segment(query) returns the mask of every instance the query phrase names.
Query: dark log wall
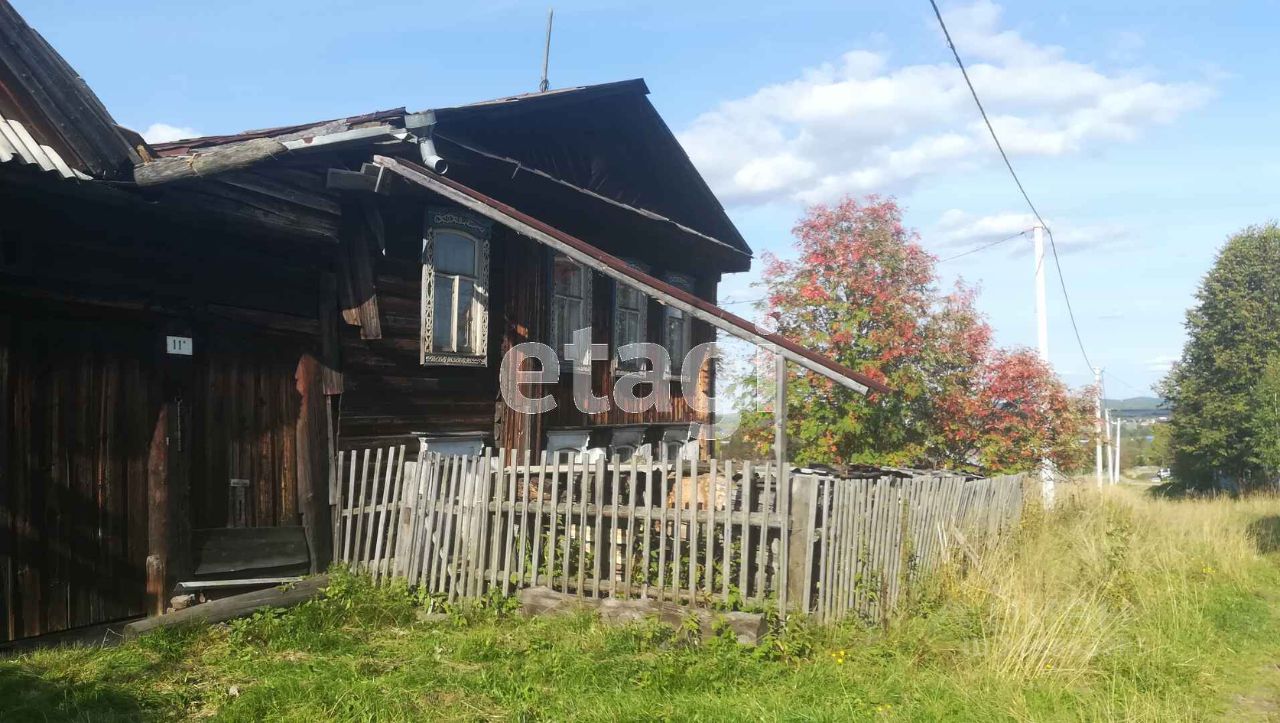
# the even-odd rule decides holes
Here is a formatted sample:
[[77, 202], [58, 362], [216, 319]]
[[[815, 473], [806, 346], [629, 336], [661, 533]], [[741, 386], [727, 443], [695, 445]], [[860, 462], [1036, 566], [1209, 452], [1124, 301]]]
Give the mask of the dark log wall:
[[[333, 258], [337, 242], [296, 241], [278, 236], [251, 236], [207, 218], [176, 221], [137, 204], [62, 196], [0, 182], [0, 640], [24, 637], [155, 611], [164, 605], [173, 584], [186, 570], [191, 528], [226, 526], [229, 479], [250, 479], [246, 523], [257, 526], [308, 524], [327, 530], [329, 403], [322, 390], [321, 308], [326, 301], [336, 308]], [[164, 354], [165, 335], [191, 336], [195, 354], [189, 358]], [[327, 535], [310, 535], [314, 555], [327, 555]], [[313, 504], [309, 516], [301, 515], [307, 499]], [[309, 409], [302, 405], [303, 394], [313, 395]]]
[[[420, 365], [421, 247], [425, 206], [418, 200], [382, 199], [381, 211], [386, 230], [386, 255], [374, 251], [375, 282], [381, 339], [363, 339], [359, 328], [343, 324], [342, 336], [344, 390], [340, 404], [340, 449], [405, 444], [416, 455], [416, 435], [468, 431], [491, 433], [494, 423], [500, 334], [494, 332], [502, 320], [490, 310], [490, 368], [474, 368]], [[497, 231], [491, 245], [491, 309], [500, 309], [502, 303], [497, 284], [503, 272], [496, 262], [505, 240]]]
[[248, 480], [245, 509], [247, 526], [285, 526], [298, 524], [296, 431], [300, 407], [295, 378], [301, 352], [296, 342], [285, 337], [267, 338], [222, 326], [209, 329], [205, 335], [206, 349], [195, 375], [192, 423], [192, 437], [200, 442], [192, 447], [191, 477], [193, 526], [199, 528], [232, 526], [229, 508], [231, 479]]
[[[386, 230], [386, 254], [375, 253], [375, 284], [381, 339], [363, 339], [360, 327], [344, 325], [342, 335], [344, 382], [340, 419], [340, 448], [406, 444], [416, 450], [416, 435], [480, 431], [504, 447], [540, 451], [546, 430], [575, 427], [697, 421], [705, 418], [685, 404], [679, 382], [673, 383], [674, 408], [667, 412], [626, 413], [619, 409], [596, 415], [584, 415], [574, 406], [571, 378], [539, 390], [525, 389], [527, 396], [555, 395], [557, 409], [535, 417], [514, 412], [501, 402], [498, 379], [503, 354], [522, 341], [546, 341], [549, 324], [549, 250], [544, 246], [499, 226], [494, 229], [490, 255], [489, 367], [420, 366], [421, 244], [424, 207], [420, 200], [381, 199], [381, 213]], [[599, 275], [594, 278], [592, 312], [595, 341], [612, 347], [613, 282]], [[608, 361], [597, 362], [593, 368], [593, 392], [611, 397], [615, 379]], [[648, 339], [661, 339], [662, 306], [650, 301]], [[697, 293], [714, 301], [717, 277], [709, 274], [697, 278]], [[694, 323], [693, 343], [712, 340], [712, 330], [706, 324]], [[636, 253], [661, 273], [665, 264]], [[713, 381], [704, 373], [701, 383], [708, 394]]]
[[[554, 429], [610, 425], [654, 424], [707, 421], [707, 417], [686, 404], [681, 383], [672, 381], [672, 406], [669, 411], [651, 410], [641, 413], [628, 413], [611, 403], [608, 412], [588, 415], [578, 410], [574, 402], [571, 376], [562, 375], [560, 383], [536, 389], [526, 387], [522, 392], [531, 398], [551, 393], [556, 401], [556, 408], [537, 417], [519, 413], [501, 405], [495, 437], [506, 448], [541, 450], [544, 432]], [[552, 251], [539, 244], [513, 234], [508, 236], [501, 262], [507, 271], [501, 296], [508, 301], [502, 312], [502, 347], [504, 351], [526, 341], [546, 341], [549, 331], [550, 296], [548, 270]], [[593, 342], [607, 345], [610, 355], [616, 354], [613, 343], [613, 315], [614, 281], [597, 274], [593, 280], [592, 318]], [[616, 379], [610, 360], [597, 360], [592, 367], [592, 393], [612, 399]], [[648, 314], [647, 340], [657, 343], [662, 339], [662, 306], [650, 299]], [[714, 301], [717, 282], [711, 276], [698, 277], [695, 291], [701, 296]], [[714, 340], [714, 331], [707, 325], [695, 321], [692, 333], [693, 344]], [[699, 377], [705, 395], [711, 393], [713, 380], [705, 373]], [[661, 259], [650, 259], [637, 252], [638, 257], [653, 265], [656, 274], [663, 271]]]
[[136, 325], [64, 318], [12, 306], [0, 309], [0, 641], [140, 614], [143, 610], [143, 572], [147, 551], [147, 458], [160, 398], [147, 329]]

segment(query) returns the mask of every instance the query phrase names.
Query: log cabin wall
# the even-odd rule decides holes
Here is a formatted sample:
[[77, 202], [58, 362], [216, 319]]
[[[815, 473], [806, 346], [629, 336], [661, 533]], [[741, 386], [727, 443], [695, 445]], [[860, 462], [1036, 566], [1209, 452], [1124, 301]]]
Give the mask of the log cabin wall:
[[[500, 226], [493, 229], [490, 251], [488, 366], [479, 368], [419, 364], [421, 325], [421, 253], [425, 205], [420, 198], [379, 198], [379, 209], [385, 231], [386, 255], [372, 250], [380, 339], [363, 338], [362, 326], [343, 324], [342, 345], [344, 387], [339, 418], [340, 449], [406, 444], [414, 455], [419, 435], [479, 432], [503, 448], [542, 450], [545, 431], [552, 429], [709, 421], [685, 402], [679, 381], [672, 384], [673, 406], [668, 412], [628, 413], [616, 408], [602, 414], [586, 415], [575, 409], [571, 377], [539, 390], [525, 389], [529, 396], [554, 395], [557, 409], [535, 416], [516, 413], [500, 399], [499, 376], [503, 355], [518, 343], [547, 340], [550, 308], [549, 292], [551, 253], [545, 246]], [[614, 284], [598, 274], [593, 281], [592, 318], [594, 342], [607, 344], [613, 354], [612, 339]], [[615, 379], [609, 360], [593, 364], [593, 392], [612, 397]], [[661, 340], [662, 306], [649, 300], [647, 339]], [[695, 293], [714, 301], [718, 275], [696, 275]], [[693, 322], [692, 343], [714, 340], [714, 331], [703, 322]], [[704, 394], [710, 394], [715, 380], [706, 371], [698, 377]], [[659, 272], [667, 270], [662, 260], [635, 254]]]
[[[307, 516], [326, 534], [310, 536], [314, 559], [327, 563], [327, 492], [328, 404], [319, 392], [321, 306], [332, 288], [332, 252], [314, 243], [252, 235], [209, 219], [175, 219], [134, 204], [46, 192], [0, 181], [0, 642], [137, 615], [164, 606], [173, 583], [184, 571], [191, 528], [227, 526], [230, 478], [250, 479], [245, 525], [294, 525]], [[166, 335], [191, 336], [195, 352], [189, 358], [165, 354]], [[149, 594], [145, 576], [154, 568], [162, 576]]]
[[[372, 250], [380, 338], [363, 338], [362, 328], [344, 323], [341, 336], [344, 391], [340, 400], [339, 447], [345, 449], [406, 444], [411, 455], [417, 455], [418, 435], [467, 432], [493, 433], [497, 396], [497, 369], [501, 357], [495, 310], [502, 308], [500, 280], [504, 271], [499, 263], [491, 262], [489, 367], [426, 366], [420, 365], [422, 245], [425, 206], [420, 199], [383, 198], [378, 205], [385, 229], [386, 254]], [[500, 259], [508, 237], [496, 231], [491, 242], [491, 259]]]
[[[651, 410], [641, 413], [628, 413], [611, 403], [608, 411], [596, 414], [585, 414], [576, 408], [573, 397], [572, 378], [566, 374], [555, 385], [543, 385], [541, 389], [524, 388], [523, 393], [532, 397], [551, 394], [557, 403], [555, 409], [540, 415], [520, 414], [501, 404], [495, 436], [505, 448], [542, 450], [545, 432], [556, 429], [711, 421], [710, 416], [697, 411], [686, 402], [680, 381], [671, 382], [672, 406], [669, 411]], [[502, 332], [502, 351], [527, 341], [546, 341], [549, 335], [551, 250], [529, 239], [510, 233], [501, 262], [506, 268]], [[613, 341], [614, 282], [598, 274], [593, 277], [591, 308], [593, 343], [606, 344], [611, 359], [595, 361], [592, 366], [592, 393], [612, 399], [616, 379], [612, 358], [616, 353]], [[648, 302], [646, 340], [659, 344], [662, 337], [662, 306], [650, 298]], [[705, 275], [695, 277], [695, 293], [714, 302], [717, 278]], [[714, 330], [704, 322], [694, 321], [691, 337], [693, 345], [714, 340]], [[698, 376], [703, 395], [713, 394], [714, 378], [708, 367]], [[665, 271], [661, 259], [646, 258], [642, 253], [631, 254], [652, 265], [656, 274]]]

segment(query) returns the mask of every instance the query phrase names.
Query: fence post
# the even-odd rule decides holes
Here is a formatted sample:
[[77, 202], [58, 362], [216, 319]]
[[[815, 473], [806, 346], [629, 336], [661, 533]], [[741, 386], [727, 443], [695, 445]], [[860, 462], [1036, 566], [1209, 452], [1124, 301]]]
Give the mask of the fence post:
[[793, 606], [800, 602], [803, 614], [809, 612], [812, 584], [812, 546], [814, 538], [815, 515], [814, 504], [816, 499], [817, 479], [809, 475], [792, 475], [787, 489], [788, 523], [789, 534], [784, 542], [786, 546], [786, 567], [787, 587], [784, 598]]

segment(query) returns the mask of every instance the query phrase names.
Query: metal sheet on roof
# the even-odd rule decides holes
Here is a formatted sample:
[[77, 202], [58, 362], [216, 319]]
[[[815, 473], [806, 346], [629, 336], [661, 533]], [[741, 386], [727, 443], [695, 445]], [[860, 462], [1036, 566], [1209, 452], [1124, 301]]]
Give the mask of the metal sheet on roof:
[[46, 171], [56, 172], [64, 178], [77, 178], [88, 181], [89, 176], [69, 166], [56, 150], [46, 145], [39, 144], [22, 124], [15, 120], [10, 120], [0, 117], [0, 163], [17, 163], [37, 166]]

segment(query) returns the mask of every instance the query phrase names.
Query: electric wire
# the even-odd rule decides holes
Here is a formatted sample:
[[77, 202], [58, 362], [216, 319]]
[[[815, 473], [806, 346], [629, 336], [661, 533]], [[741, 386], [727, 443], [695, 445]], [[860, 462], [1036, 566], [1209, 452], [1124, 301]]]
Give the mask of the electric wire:
[[970, 255], [993, 247], [1002, 244], [1026, 234], [1025, 229], [1015, 234], [954, 255], [952, 256], [940, 259], [937, 263], [944, 263]]
[[1079, 349], [1089, 369], [1094, 368], [1085, 349], [1075, 317], [1063, 275], [1052, 231], [1036, 208], [1015, 171], [996, 133], [958, 52], [935, 0], [929, 0], [949, 47], [988, 130], [1005, 164], [1026, 204], [1048, 236], [1051, 249], [1069, 317]]

